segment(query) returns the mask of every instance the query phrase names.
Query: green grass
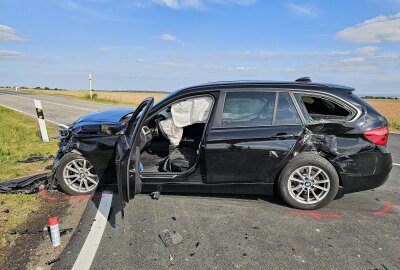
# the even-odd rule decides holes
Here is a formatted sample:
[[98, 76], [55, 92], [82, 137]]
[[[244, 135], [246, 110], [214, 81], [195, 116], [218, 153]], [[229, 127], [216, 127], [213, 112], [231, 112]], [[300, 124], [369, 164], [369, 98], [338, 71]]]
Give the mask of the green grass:
[[[31, 166], [28, 164], [23, 164], [17, 163], [17, 161], [33, 155], [44, 155], [55, 154], [57, 147], [57, 142], [53, 140], [48, 144], [41, 142], [40, 134], [37, 119], [19, 113], [0, 106], [0, 182], [8, 179], [26, 175], [29, 172], [36, 172], [35, 166]], [[48, 129], [49, 135], [56, 135], [57, 131], [55, 127], [46, 123]]]
[[[38, 162], [27, 164], [19, 163], [16, 161], [21, 160], [33, 155], [44, 155], [55, 154], [57, 150], [57, 141], [52, 141], [46, 144], [41, 141], [37, 119], [25, 115], [0, 106], [0, 182], [19, 177], [41, 173], [49, 162]], [[29, 215], [37, 211], [41, 208], [41, 200], [38, 195], [34, 194], [30, 195], [20, 194], [0, 194], [0, 201], [5, 202], [0, 205], [0, 264], [5, 258], [3, 254], [12, 241], [19, 237], [18, 235], [10, 235], [10, 231], [18, 228], [28, 221]], [[47, 124], [49, 135], [56, 135], [57, 131], [55, 127]], [[3, 213], [7, 208], [10, 213]]]
[[388, 124], [390, 132], [391, 131], [395, 131], [399, 132], [400, 130], [400, 122], [392, 120], [393, 119], [388, 119], [389, 124]]

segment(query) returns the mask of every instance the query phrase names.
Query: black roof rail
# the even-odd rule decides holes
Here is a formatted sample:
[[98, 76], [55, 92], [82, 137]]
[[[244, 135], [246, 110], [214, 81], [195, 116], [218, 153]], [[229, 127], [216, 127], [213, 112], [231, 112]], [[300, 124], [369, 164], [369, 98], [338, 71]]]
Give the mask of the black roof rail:
[[310, 78], [311, 77], [302, 77], [297, 79], [294, 81], [299, 82], [305, 82], [309, 83], [312, 82]]

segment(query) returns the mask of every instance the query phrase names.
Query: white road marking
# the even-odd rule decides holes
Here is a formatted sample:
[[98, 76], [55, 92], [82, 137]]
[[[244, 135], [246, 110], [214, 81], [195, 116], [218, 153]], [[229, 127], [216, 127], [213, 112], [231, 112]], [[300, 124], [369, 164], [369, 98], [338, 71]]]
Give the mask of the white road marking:
[[73, 266], [72, 270], [89, 270], [98, 248], [106, 225], [108, 218], [112, 201], [113, 194], [107, 191], [102, 192], [102, 196], [95, 219], [93, 223], [90, 231], [80, 252]]
[[[94, 112], [98, 110], [89, 109], [76, 106], [69, 105], [58, 103], [47, 101], [45, 101], [41, 99], [41, 102], [44, 103], [52, 104], [54, 105], [68, 107], [81, 110], [90, 111]], [[11, 96], [24, 99], [33, 100], [35, 99], [33, 98], [23, 97], [21, 96], [13, 95]]]
[[[37, 118], [37, 115], [31, 114], [20, 110], [3, 104], [0, 104], [0, 106], [2, 106], [15, 111], [31, 116]], [[60, 123], [47, 119], [44, 120], [47, 122], [52, 123], [56, 125], [60, 126], [64, 128], [68, 128], [68, 126], [64, 124]]]
[[400, 164], [396, 163], [391, 163], [396, 166], [400, 166]]

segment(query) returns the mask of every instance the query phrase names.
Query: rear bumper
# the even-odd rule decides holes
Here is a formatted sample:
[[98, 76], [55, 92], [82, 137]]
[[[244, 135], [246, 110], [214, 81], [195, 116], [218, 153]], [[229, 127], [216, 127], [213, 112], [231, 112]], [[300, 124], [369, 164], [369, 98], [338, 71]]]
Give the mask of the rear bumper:
[[340, 175], [343, 187], [343, 193], [351, 193], [361, 191], [369, 190], [380, 186], [384, 184], [387, 180], [390, 172], [392, 168], [392, 159], [390, 153], [386, 153], [381, 156], [379, 161], [375, 164], [371, 164], [371, 167], [375, 165], [375, 169], [376, 173], [368, 175], [362, 175], [362, 173], [358, 174], [351, 174], [341, 173]]

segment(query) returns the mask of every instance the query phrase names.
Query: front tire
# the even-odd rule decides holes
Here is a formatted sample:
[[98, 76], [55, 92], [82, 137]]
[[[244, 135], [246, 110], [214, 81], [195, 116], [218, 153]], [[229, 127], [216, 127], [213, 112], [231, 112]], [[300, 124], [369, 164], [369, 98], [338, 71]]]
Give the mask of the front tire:
[[281, 197], [289, 206], [300, 209], [307, 210], [312, 210], [321, 208], [329, 204], [335, 197], [338, 191], [339, 185], [339, 177], [336, 170], [329, 161], [316, 154], [307, 153], [305, 154], [300, 154], [292, 159], [288, 165], [283, 170], [278, 180], [278, 191]]
[[99, 180], [90, 161], [78, 154], [74, 153], [68, 153], [62, 157], [58, 166], [56, 170], [56, 177], [58, 182], [60, 186], [67, 194], [72, 195], [84, 195], [93, 194], [98, 186]]

